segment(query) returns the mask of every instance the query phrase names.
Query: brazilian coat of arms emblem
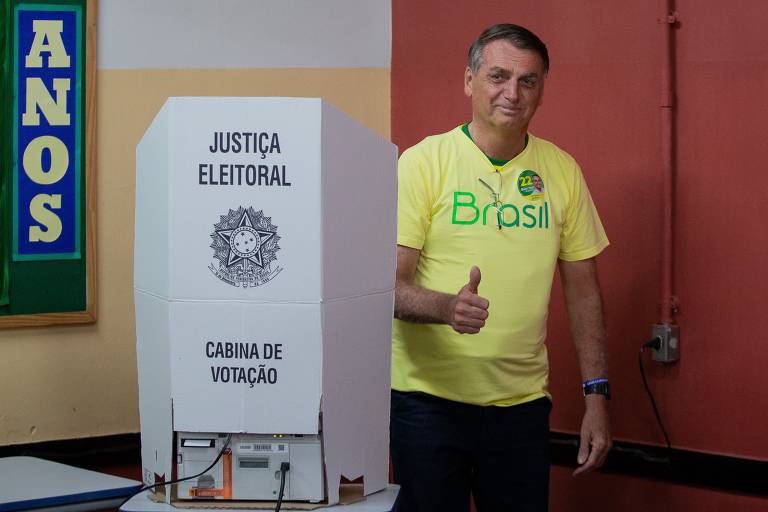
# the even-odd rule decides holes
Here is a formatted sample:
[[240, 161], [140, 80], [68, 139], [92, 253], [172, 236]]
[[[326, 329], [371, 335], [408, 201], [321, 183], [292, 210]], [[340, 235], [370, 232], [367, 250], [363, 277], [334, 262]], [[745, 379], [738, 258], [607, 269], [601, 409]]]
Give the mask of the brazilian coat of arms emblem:
[[228, 213], [220, 216], [219, 222], [214, 224], [214, 230], [211, 234], [214, 261], [208, 266], [212, 273], [222, 281], [233, 286], [246, 288], [260, 286], [272, 280], [283, 269], [278, 266], [276, 253], [281, 249], [278, 243], [281, 238], [278, 234], [276, 225], [272, 223], [271, 217], [266, 217], [262, 210], [256, 211], [251, 207], [245, 208], [241, 206], [236, 210], [230, 209]]

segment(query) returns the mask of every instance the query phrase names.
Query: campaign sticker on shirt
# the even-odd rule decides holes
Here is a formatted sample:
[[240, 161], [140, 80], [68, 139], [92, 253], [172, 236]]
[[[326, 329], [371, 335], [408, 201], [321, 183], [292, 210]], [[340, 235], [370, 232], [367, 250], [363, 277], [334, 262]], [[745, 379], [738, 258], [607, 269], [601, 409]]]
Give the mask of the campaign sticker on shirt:
[[533, 170], [525, 170], [518, 176], [518, 183], [517, 183], [520, 194], [529, 200], [538, 200], [543, 198], [544, 194], [544, 183], [542, 178]]

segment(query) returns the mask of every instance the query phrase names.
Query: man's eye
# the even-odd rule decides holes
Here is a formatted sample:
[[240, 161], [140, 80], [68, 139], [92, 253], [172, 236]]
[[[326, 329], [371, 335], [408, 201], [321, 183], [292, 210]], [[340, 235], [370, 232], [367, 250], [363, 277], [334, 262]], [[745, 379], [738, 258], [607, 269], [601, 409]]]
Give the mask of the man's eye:
[[498, 74], [491, 74], [490, 77], [491, 81], [498, 83], [499, 82], [501, 82], [505, 79], [504, 78], [502, 75]]
[[521, 81], [523, 86], [527, 88], [532, 88], [536, 86], [536, 81], [532, 79], [524, 79]]

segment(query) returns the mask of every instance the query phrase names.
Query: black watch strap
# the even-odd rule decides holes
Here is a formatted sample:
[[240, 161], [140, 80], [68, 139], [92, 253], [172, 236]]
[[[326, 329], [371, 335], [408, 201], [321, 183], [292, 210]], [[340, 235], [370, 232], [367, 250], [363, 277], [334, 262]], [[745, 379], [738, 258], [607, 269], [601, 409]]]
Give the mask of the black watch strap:
[[610, 390], [610, 386], [607, 379], [593, 379], [593, 380], [584, 382], [582, 388], [583, 386], [583, 395], [585, 396], [591, 394], [599, 394], [605, 396], [606, 400], [610, 400], [611, 396]]

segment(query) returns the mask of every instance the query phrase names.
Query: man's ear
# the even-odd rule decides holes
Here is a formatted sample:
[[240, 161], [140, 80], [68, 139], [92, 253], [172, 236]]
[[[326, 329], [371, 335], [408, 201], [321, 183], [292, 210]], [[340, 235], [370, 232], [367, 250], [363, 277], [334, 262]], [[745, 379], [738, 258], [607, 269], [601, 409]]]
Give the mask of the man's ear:
[[544, 83], [542, 83], [541, 90], [537, 107], [542, 105], [543, 103], [544, 94], [545, 90]]
[[470, 68], [468, 66], [465, 71], [464, 82], [464, 92], [467, 97], [472, 97], [472, 84], [473, 74]]
[[549, 73], [545, 71], [542, 78], [541, 84], [541, 88], [538, 101], [537, 107], [542, 105], [545, 93], [545, 89], [546, 81], [548, 74]]

